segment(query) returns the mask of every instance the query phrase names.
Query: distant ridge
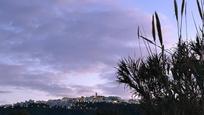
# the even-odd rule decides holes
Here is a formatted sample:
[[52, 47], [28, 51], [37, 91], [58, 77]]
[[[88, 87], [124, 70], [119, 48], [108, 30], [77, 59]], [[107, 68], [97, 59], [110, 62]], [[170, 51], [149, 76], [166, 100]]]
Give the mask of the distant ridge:
[[107, 96], [109, 97], [94, 95], [96, 96], [92, 96], [86, 97], [82, 96], [78, 98], [71, 98], [65, 97], [61, 99], [52, 100], [44, 101], [37, 101], [31, 100], [10, 105], [4, 105], [0, 106], [0, 115], [139, 115], [139, 109], [138, 109], [140, 104], [135, 100], [124, 100], [119, 97], [113, 96]]
[[105, 97], [107, 96], [101, 96], [96, 93], [94, 96], [88, 96], [90, 97], [83, 96], [75, 98], [64, 97], [61, 99], [56, 99], [45, 101], [39, 101], [29, 100], [24, 102], [20, 102], [13, 104], [8, 104], [0, 106], [5, 108], [8, 107], [13, 106], [28, 107], [28, 105], [33, 104], [45, 104], [51, 107], [56, 107], [54, 106], [63, 107], [70, 108], [76, 104], [77, 103], [111, 103], [116, 104], [123, 103], [136, 104], [140, 103], [137, 101], [139, 100], [133, 99], [126, 100], [116, 96], [111, 96]]

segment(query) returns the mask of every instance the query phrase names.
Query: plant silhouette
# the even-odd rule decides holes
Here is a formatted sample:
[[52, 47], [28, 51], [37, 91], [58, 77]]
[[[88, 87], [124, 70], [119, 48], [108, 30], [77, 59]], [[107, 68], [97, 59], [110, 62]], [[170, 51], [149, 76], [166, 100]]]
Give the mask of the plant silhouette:
[[[184, 24], [187, 25], [187, 20], [186, 22], [187, 14], [187, 2], [184, 0], [182, 0], [180, 11], [176, 0], [174, 0], [174, 11], [177, 24], [178, 34], [178, 40], [176, 48], [172, 51], [165, 49], [165, 45], [163, 41], [162, 30], [160, 21], [159, 16], [156, 11], [152, 17], [152, 36], [153, 40], [143, 36], [138, 27], [138, 38], [146, 42], [149, 46], [145, 46], [150, 54], [144, 59], [135, 59], [131, 57], [125, 58], [120, 60], [116, 68], [117, 70], [117, 78], [118, 82], [126, 85], [133, 91], [133, 95], [137, 96], [140, 100], [140, 108], [141, 114], [146, 115], [204, 115], [204, 0], [197, 0], [197, 6], [201, 21], [201, 26], [196, 25], [196, 39], [193, 41], [188, 41], [187, 30], [185, 38], [184, 40], [183, 31]], [[158, 45], [156, 41], [160, 41]], [[154, 48], [150, 46], [156, 46]], [[188, 29], [186, 25], [186, 30]], [[156, 50], [159, 49], [159, 52]]]

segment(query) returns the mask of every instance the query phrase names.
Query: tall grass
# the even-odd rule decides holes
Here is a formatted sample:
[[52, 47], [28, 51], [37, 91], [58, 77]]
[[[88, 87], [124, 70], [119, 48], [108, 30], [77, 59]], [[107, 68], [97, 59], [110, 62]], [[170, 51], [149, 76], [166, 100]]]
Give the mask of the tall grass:
[[[165, 49], [165, 45], [163, 41], [162, 31], [162, 27], [160, 21], [159, 16], [157, 12], [154, 13], [152, 17], [152, 40], [146, 37], [141, 34], [138, 27], [138, 37], [149, 43], [151, 45], [155, 46], [155, 50], [160, 49], [160, 51], [155, 53], [150, 53], [148, 57], [144, 59], [135, 59], [130, 57], [125, 59], [120, 60], [117, 66], [117, 78], [118, 82], [124, 84], [130, 88], [135, 96], [140, 97], [141, 109], [141, 113], [144, 115], [203, 115], [204, 113], [204, 0], [196, 0], [198, 11], [202, 24], [197, 27], [196, 39], [192, 41], [184, 41], [186, 40], [183, 35], [183, 21], [185, 18], [185, 25], [187, 25], [187, 3], [185, 0], [182, 0], [180, 9], [176, 0], [174, 0], [174, 12], [177, 24], [178, 34], [178, 39], [177, 46], [174, 51], [170, 51], [167, 49]], [[187, 36], [187, 26], [186, 27], [186, 38]], [[159, 44], [155, 41], [159, 40]]]

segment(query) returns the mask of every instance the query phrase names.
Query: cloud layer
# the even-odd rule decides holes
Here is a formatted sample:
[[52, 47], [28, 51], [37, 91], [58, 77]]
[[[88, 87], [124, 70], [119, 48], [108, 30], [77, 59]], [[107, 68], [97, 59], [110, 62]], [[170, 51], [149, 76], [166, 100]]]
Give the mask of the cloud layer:
[[[0, 86], [3, 87], [9, 86], [16, 87], [20, 87], [42, 91], [54, 96], [71, 96], [90, 95], [96, 92], [108, 95], [119, 95], [125, 97], [129, 95], [128, 93], [123, 95], [124, 88], [115, 83], [114, 68], [119, 59], [133, 54], [133, 50], [139, 55], [139, 49], [137, 46], [136, 30], [138, 25], [142, 25], [146, 28], [149, 28], [150, 17], [144, 13], [139, 11], [136, 9], [128, 9], [122, 6], [119, 1], [113, 0], [106, 0], [102, 1], [94, 0], [33, 0], [20, 0], [16, 1], [10, 0], [1, 0], [0, 3], [0, 71]], [[12, 95], [15, 95], [15, 90], [12, 90]], [[8, 91], [0, 91], [0, 93], [5, 93]]]

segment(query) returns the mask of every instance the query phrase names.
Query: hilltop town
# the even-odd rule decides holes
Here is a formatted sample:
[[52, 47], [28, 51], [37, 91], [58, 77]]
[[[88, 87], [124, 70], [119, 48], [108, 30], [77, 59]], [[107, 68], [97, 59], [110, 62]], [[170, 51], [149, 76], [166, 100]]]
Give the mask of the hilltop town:
[[109, 97], [98, 95], [96, 92], [95, 95], [86, 97], [87, 96], [76, 97], [78, 98], [73, 98], [65, 97], [61, 99], [57, 99], [45, 101], [37, 101], [31, 100], [23, 102], [19, 102], [14, 104], [2, 105], [1, 107], [7, 108], [8, 107], [13, 107], [17, 106], [22, 107], [27, 107], [33, 104], [44, 104], [49, 106], [50, 107], [63, 107], [69, 109], [73, 107], [74, 106], [76, 106], [76, 103], [106, 103], [119, 104], [123, 103], [134, 104], [138, 104], [139, 102], [137, 100], [133, 99], [126, 100], [116, 96], [107, 96]]

